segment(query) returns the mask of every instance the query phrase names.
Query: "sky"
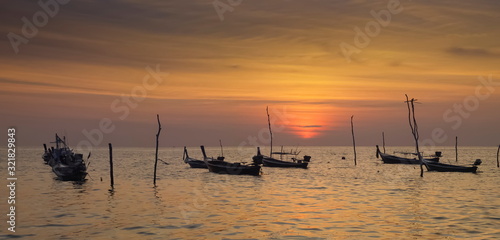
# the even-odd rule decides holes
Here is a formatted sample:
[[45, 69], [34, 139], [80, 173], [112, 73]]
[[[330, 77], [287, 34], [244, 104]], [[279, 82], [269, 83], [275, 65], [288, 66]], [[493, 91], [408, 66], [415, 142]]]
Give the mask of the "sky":
[[46, 0], [38, 1], [17, 0], [3, 2], [0, 13], [0, 127], [5, 130], [15, 126], [18, 145], [38, 146], [53, 141], [55, 133], [66, 136], [70, 145], [101, 147], [110, 142], [115, 146], [154, 147], [158, 113], [162, 125], [161, 146], [217, 146], [220, 139], [225, 146], [246, 146], [267, 145], [269, 141], [266, 106], [272, 123], [274, 145], [298, 145], [345, 146], [351, 144], [351, 115], [353, 120], [357, 145], [373, 146], [382, 143], [382, 131], [388, 146], [413, 145], [413, 139], [408, 124], [405, 94], [417, 100], [416, 113], [421, 141], [429, 145], [454, 145], [456, 135], [461, 145], [478, 146], [494, 146], [500, 144], [500, 27], [500, 2], [493, 0], [466, 1], [394, 0], [357, 0], [347, 1], [325, 0], [281, 0], [275, 1], [253, 0], [184, 0], [154, 1], [122, 0], [91, 1]]

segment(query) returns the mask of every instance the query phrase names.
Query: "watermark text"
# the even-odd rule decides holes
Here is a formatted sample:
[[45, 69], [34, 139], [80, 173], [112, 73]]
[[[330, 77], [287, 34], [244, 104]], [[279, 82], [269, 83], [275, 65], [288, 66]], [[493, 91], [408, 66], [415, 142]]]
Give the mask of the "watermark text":
[[7, 182], [9, 183], [7, 186], [9, 194], [7, 198], [8, 208], [8, 215], [7, 213], [8, 221], [7, 220], [8, 227], [8, 231], [15, 232], [16, 224], [16, 184], [17, 180], [16, 173], [16, 137], [15, 139], [16, 132], [16, 128], [9, 128], [7, 131], [8, 138], [7, 151], [7, 160], [8, 158], [7, 165]]

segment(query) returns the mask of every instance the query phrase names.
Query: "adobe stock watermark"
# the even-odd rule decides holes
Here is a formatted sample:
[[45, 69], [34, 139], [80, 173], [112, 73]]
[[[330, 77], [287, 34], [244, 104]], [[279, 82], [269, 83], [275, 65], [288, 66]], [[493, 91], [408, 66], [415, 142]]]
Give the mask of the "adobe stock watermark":
[[[473, 112], [479, 109], [481, 101], [487, 100], [495, 91], [495, 87], [500, 86], [500, 82], [494, 82], [492, 74], [487, 77], [479, 76], [478, 77], [480, 84], [475, 87], [474, 93], [465, 97], [461, 103], [456, 103], [445, 111], [442, 116], [444, 122], [452, 125], [450, 127], [452, 130], [456, 130], [460, 128], [464, 120], [470, 117]], [[448, 135], [443, 128], [436, 127], [432, 130], [431, 134], [431, 138], [425, 139], [420, 143], [424, 146], [431, 147], [431, 150], [435, 148], [437, 143], [438, 144], [444, 143], [448, 139]]]
[[[110, 108], [113, 113], [119, 114], [118, 119], [123, 121], [130, 115], [131, 109], [137, 108], [139, 103], [145, 100], [149, 93], [161, 84], [164, 80], [161, 75], [162, 74], [169, 75], [169, 73], [164, 73], [160, 72], [160, 66], [158, 63], [155, 70], [148, 66], [145, 68], [148, 73], [144, 76], [140, 85], [133, 87], [129, 95], [123, 94], [120, 97], [116, 99], [110, 104]], [[90, 152], [92, 148], [101, 144], [104, 138], [104, 134], [109, 134], [113, 132], [116, 127], [111, 119], [107, 118], [102, 118], [99, 122], [98, 127], [90, 130], [84, 129], [83, 128], [82, 133], [86, 138], [78, 143], [77, 148], [83, 151], [85, 150]]]
[[41, 9], [33, 14], [30, 21], [27, 17], [22, 16], [21, 21], [23, 24], [21, 28], [21, 35], [12, 32], [8, 32], [7, 37], [15, 53], [18, 54], [19, 52], [19, 46], [22, 44], [28, 44], [29, 40], [35, 37], [38, 33], [40, 28], [45, 27], [48, 23], [50, 18], [54, 18], [59, 12], [60, 6], [65, 5], [71, 1], [69, 0], [39, 0], [38, 4]]
[[244, 1], [242, 0], [225, 0], [228, 2], [226, 3], [225, 3], [220, 0], [214, 0], [212, 3], [213, 6], [220, 20], [220, 21], [224, 21], [224, 13], [227, 11], [232, 12], [234, 11], [234, 7], [238, 6]]
[[364, 31], [358, 27], [354, 27], [355, 35], [353, 39], [354, 46], [345, 42], [342, 42], [339, 44], [340, 50], [342, 54], [348, 63], [352, 62], [351, 57], [352, 55], [361, 53], [363, 48], [365, 48], [370, 44], [371, 40], [379, 35], [381, 31], [381, 27], [388, 27], [390, 24], [392, 19], [392, 15], [401, 13], [404, 9], [399, 0], [389, 0], [387, 5], [387, 9], [384, 9], [377, 12], [373, 10], [370, 11], [371, 16], [375, 19], [370, 21], [365, 24]]
[[6, 179], [9, 184], [7, 185], [8, 197], [5, 197], [8, 204], [7, 210], [8, 214], [6, 214], [8, 218], [7, 224], [8, 224], [7, 230], [11, 232], [16, 232], [16, 185], [17, 181], [16, 168], [16, 127], [12, 127], [7, 129], [7, 162], [7, 179]]

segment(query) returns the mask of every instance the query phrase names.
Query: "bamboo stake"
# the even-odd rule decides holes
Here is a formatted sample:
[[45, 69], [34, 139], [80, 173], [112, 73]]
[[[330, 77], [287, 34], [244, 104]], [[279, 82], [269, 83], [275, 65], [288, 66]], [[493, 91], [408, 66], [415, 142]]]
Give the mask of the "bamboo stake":
[[272, 144], [273, 142], [272, 139], [273, 141], [272, 134], [270, 119], [270, 116], [268, 110], [268, 106], [266, 106], [266, 111], [268, 120], [268, 124], [270, 135], [270, 155], [268, 156], [272, 157]]
[[351, 117], [351, 125], [352, 137], [353, 141], [354, 155], [354, 160], [355, 166], [357, 165], [356, 150], [355, 138], [354, 134], [353, 121], [353, 114]]
[[500, 144], [497, 150], [497, 168], [499, 168], [500, 166], [499, 158], [500, 148]]
[[190, 157], [187, 155], [187, 151], [186, 146], [184, 146], [184, 150], [182, 159], [185, 161], [187, 160], [185, 159]]
[[385, 136], [384, 132], [382, 132], [383, 142], [383, 147], [384, 153], [386, 153], [385, 146]]
[[412, 131], [412, 134], [414, 138], [416, 146], [416, 149], [417, 155], [420, 161], [420, 169], [421, 171], [420, 176], [423, 177], [423, 159], [420, 153], [419, 148], [418, 140], [419, 140], [418, 126], [416, 121], [414, 107], [414, 102], [417, 100], [413, 98], [409, 101], [408, 95], [405, 94], [406, 98], [406, 101], [408, 109], [408, 118], [410, 127]]
[[158, 153], [158, 149], [159, 137], [161, 130], [161, 125], [158, 113], [157, 115], [158, 127], [158, 131], [156, 135], [156, 148], [155, 157], [154, 174], [154, 185], [156, 188], [156, 179], [157, 171]]
[[109, 155], [110, 171], [110, 177], [111, 187], [113, 190], [114, 186], [114, 182], [113, 167], [113, 158], [112, 149], [112, 145], [113, 144], [109, 143]]
[[458, 162], [458, 136], [456, 136], [455, 148], [456, 162]]
[[223, 152], [223, 148], [221, 140], [219, 140], [220, 145], [221, 149], [221, 156], [223, 157], [224, 156]]

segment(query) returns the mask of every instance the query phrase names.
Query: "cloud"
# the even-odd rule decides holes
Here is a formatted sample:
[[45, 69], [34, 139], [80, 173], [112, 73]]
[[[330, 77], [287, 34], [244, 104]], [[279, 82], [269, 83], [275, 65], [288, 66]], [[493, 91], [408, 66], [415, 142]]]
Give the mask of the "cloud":
[[307, 125], [299, 126], [301, 125], [297, 125], [294, 127], [303, 128], [321, 128], [324, 126], [320, 125]]
[[35, 86], [39, 87], [42, 86], [59, 87], [64, 86], [59, 84], [54, 84], [42, 82], [38, 82], [28, 81], [18, 80], [12, 79], [0, 78], [0, 83], [5, 84], [11, 84], [22, 85]]
[[452, 47], [447, 49], [446, 50], [447, 53], [459, 56], [481, 57], [499, 57], [500, 55], [499, 53], [492, 52], [486, 49], [482, 48], [470, 48], [456, 47]]

